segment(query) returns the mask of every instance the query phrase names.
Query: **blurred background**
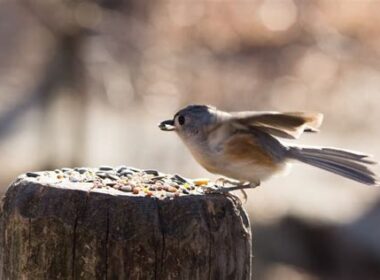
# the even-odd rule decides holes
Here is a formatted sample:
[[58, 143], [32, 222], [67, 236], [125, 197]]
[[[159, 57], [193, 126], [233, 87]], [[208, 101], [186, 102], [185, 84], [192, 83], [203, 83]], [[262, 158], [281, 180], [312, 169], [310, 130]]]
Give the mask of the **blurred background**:
[[[199, 167], [175, 135], [161, 132], [156, 126], [160, 121], [169, 118], [181, 107], [190, 103], [211, 104], [225, 110], [317, 111], [326, 114], [321, 133], [304, 136], [300, 142], [305, 144], [334, 146], [367, 152], [380, 159], [379, 130], [380, 79], [380, 1], [227, 0], [106, 0], [90, 1], [68, 0], [0, 0], [0, 178], [2, 194], [17, 175], [27, 171], [79, 166], [118, 165], [124, 164], [142, 168], [154, 168], [167, 173], [178, 173], [186, 177], [203, 177], [216, 178]], [[254, 238], [254, 279], [274, 280], [291, 279], [380, 279], [380, 189], [367, 187], [307, 166], [296, 165], [288, 177], [275, 178], [248, 192], [249, 197], [245, 206], [250, 215]]]

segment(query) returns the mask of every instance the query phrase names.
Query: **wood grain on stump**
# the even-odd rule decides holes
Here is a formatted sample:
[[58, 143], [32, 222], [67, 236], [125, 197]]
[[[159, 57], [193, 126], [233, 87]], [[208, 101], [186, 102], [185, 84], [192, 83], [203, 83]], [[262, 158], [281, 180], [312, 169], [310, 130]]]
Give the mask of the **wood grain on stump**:
[[251, 269], [251, 237], [249, 220], [241, 205], [226, 195], [218, 194], [181, 195], [177, 197], [160, 199], [154, 196], [135, 195], [111, 188], [94, 188], [92, 183], [66, 183], [62, 181], [58, 184], [33, 178], [20, 178], [10, 186], [3, 200], [1, 219], [1, 266], [0, 279], [203, 279], [250, 279]]

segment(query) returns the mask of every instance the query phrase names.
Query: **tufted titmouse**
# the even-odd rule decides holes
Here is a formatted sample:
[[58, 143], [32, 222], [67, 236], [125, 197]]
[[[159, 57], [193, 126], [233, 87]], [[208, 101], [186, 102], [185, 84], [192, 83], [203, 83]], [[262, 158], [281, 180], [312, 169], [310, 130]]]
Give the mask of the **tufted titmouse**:
[[[376, 163], [369, 160], [367, 155], [357, 152], [333, 148], [321, 147], [289, 146], [282, 143], [275, 137], [291, 139], [297, 139], [304, 132], [316, 132], [322, 121], [324, 115], [316, 113], [291, 112], [287, 113], [269, 112], [234, 112], [230, 113], [218, 110], [214, 107], [203, 105], [191, 105], [182, 109], [175, 114], [172, 120], [166, 120], [159, 124], [160, 129], [166, 131], [175, 131], [189, 149], [196, 160], [206, 169], [210, 172], [238, 180], [239, 184], [234, 188], [228, 189], [240, 189], [258, 186], [260, 182], [283, 170], [291, 160], [296, 160], [334, 173], [367, 185], [378, 185], [379, 181], [376, 176], [366, 165]], [[249, 184], [241, 184], [245, 181]]]

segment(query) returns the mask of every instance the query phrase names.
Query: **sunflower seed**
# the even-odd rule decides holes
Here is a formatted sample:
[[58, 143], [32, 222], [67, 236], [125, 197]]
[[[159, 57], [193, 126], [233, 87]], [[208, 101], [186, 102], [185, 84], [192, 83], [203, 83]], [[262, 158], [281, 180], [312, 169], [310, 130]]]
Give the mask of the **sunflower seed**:
[[78, 168], [74, 169], [74, 170], [81, 174], [83, 174], [89, 170], [86, 168]]
[[123, 171], [118, 175], [123, 176], [125, 176], [126, 177], [133, 174], [133, 172], [129, 171]]
[[28, 177], [32, 177], [33, 178], [38, 177], [41, 175], [35, 172], [27, 172], [26, 175]]
[[121, 166], [117, 168], [117, 173], [121, 173], [126, 170], [127, 170], [127, 167], [125, 166]]
[[99, 170], [102, 171], [112, 171], [115, 169], [113, 167], [109, 166], [103, 166], [99, 167]]
[[99, 177], [103, 179], [105, 179], [107, 176], [108, 175], [104, 172], [96, 172], [95, 174]]
[[160, 180], [166, 178], [166, 176], [164, 175], [160, 175], [162, 176], [156, 176], [151, 178], [151, 180], [155, 180], [153, 181]]
[[144, 173], [151, 175], [158, 176], [159, 174], [160, 173], [156, 170], [150, 169], [146, 170], [144, 170]]
[[119, 176], [108, 173], [106, 174], [109, 179], [116, 181], [116, 180], [120, 179]]
[[173, 179], [180, 182], [181, 183], [189, 183], [188, 180], [187, 180], [184, 178], [176, 174], [170, 179]]

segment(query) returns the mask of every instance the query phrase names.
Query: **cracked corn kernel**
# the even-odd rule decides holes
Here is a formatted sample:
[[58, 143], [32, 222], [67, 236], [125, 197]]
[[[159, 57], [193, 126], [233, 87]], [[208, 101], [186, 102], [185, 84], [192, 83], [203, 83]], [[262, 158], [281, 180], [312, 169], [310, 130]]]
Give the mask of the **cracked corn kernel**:
[[200, 186], [207, 185], [209, 183], [209, 179], [204, 178], [200, 178], [198, 179], [194, 179], [193, 181], [196, 186]]

